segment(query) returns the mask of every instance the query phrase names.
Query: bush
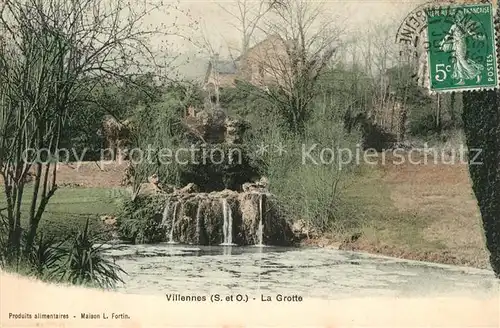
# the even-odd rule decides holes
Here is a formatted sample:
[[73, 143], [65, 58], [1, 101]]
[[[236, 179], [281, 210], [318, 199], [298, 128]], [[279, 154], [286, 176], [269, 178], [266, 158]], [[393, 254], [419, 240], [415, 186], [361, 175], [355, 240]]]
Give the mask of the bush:
[[[324, 112], [316, 108], [313, 118], [309, 123], [304, 137], [299, 137], [281, 129], [268, 129], [266, 133], [255, 137], [253, 143], [256, 148], [261, 144], [269, 145], [269, 150], [258, 158], [261, 162], [261, 172], [269, 178], [271, 192], [277, 196], [284, 212], [293, 220], [303, 219], [318, 232], [330, 231], [339, 227], [352, 227], [358, 224], [358, 218], [347, 200], [342, 198], [342, 190], [343, 182], [351, 173], [354, 167], [354, 163], [349, 163], [339, 168], [339, 158], [334, 158], [332, 163], [321, 163], [319, 152], [326, 147], [335, 151], [341, 149], [349, 149], [353, 155], [359, 139], [359, 134], [347, 135], [340, 122], [330, 121], [323, 118]], [[317, 164], [309, 161], [303, 162], [302, 153], [305, 147], [306, 151], [316, 143], [315, 151], [310, 154], [317, 160]], [[282, 145], [285, 152], [280, 154], [276, 147]], [[271, 120], [270, 125], [276, 126]], [[334, 157], [340, 153], [336, 152]]]
[[184, 131], [180, 121], [189, 105], [198, 106], [202, 103], [202, 99], [201, 90], [194, 86], [190, 87], [182, 84], [173, 84], [164, 88], [162, 94], [157, 98], [155, 102], [138, 106], [135, 109], [133, 116], [135, 124], [134, 132], [132, 138], [132, 147], [138, 148], [143, 150], [150, 149], [154, 151], [149, 152], [149, 158], [142, 159], [134, 168], [133, 184], [136, 190], [148, 177], [155, 173], [162, 178], [162, 183], [176, 185], [180, 184], [181, 165], [175, 161], [165, 164], [161, 163], [160, 156], [165, 156], [159, 151], [167, 149], [174, 150], [181, 146], [185, 140]]
[[[31, 252], [24, 257], [13, 267], [5, 267], [5, 262], [2, 263], [2, 267], [12, 271], [23, 273], [29, 276], [34, 276], [45, 281], [67, 282], [77, 285], [82, 285], [104, 288], [113, 288], [117, 282], [123, 282], [119, 275], [120, 272], [125, 273], [121, 268], [103, 255], [99, 246], [95, 245], [96, 238], [92, 237], [89, 230], [89, 219], [87, 219], [84, 229], [79, 231], [76, 235], [68, 237], [64, 240], [56, 242], [54, 238], [46, 237], [41, 232], [36, 239]], [[1, 249], [5, 252], [5, 247]]]
[[160, 227], [162, 220], [162, 213], [163, 209], [166, 204], [166, 199], [157, 196], [147, 195], [139, 195], [133, 199], [124, 199], [120, 208], [117, 221], [119, 234], [122, 239], [135, 243], [152, 243], [164, 241], [166, 231]]
[[57, 242], [52, 238], [44, 238], [43, 233], [40, 233], [39, 237], [34, 244], [32, 251], [28, 256], [29, 267], [38, 278], [49, 277], [56, 274], [61, 268], [61, 263], [63, 263], [65, 254], [61, 250], [65, 240]]
[[253, 87], [245, 83], [237, 82], [235, 88], [221, 88], [220, 93], [219, 102], [222, 108], [226, 109], [229, 115], [233, 115], [239, 117], [243, 117], [250, 121], [254, 127], [258, 126], [260, 124], [254, 124], [262, 120], [261, 119], [263, 114], [268, 114], [271, 110], [269, 102], [261, 97], [253, 88]]
[[74, 239], [70, 241], [68, 247], [55, 249], [62, 250], [63, 255], [66, 259], [64, 264], [59, 271], [62, 271], [59, 281], [67, 281], [73, 284], [78, 285], [82, 284], [100, 287], [101, 288], [113, 288], [116, 282], [123, 282], [119, 275], [120, 272], [125, 273], [120, 267], [111, 261], [105, 258], [101, 252], [100, 246], [94, 246], [94, 239], [89, 235], [88, 224], [88, 219], [84, 230], [79, 232]]

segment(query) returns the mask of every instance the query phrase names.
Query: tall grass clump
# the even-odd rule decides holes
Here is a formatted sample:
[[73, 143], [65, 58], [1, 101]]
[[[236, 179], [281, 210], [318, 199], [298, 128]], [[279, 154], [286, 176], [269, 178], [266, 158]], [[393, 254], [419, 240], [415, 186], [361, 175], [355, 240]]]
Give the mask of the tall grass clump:
[[[270, 181], [271, 192], [277, 196], [289, 215], [295, 220], [303, 220], [317, 231], [322, 233], [334, 230], [344, 230], [358, 226], [360, 218], [351, 204], [342, 194], [344, 184], [352, 174], [356, 164], [355, 157], [358, 137], [353, 134], [348, 136], [344, 131], [342, 124], [323, 118], [323, 111], [315, 110], [313, 117], [308, 123], [305, 133], [301, 135], [294, 134], [281, 128], [275, 128], [280, 125], [269, 120], [270, 129], [260, 129], [265, 132], [254, 139], [255, 147], [262, 145], [269, 146], [261, 155], [262, 163], [262, 173], [268, 177]], [[349, 155], [353, 157], [350, 162]]]
[[62, 248], [65, 259], [64, 263], [61, 267], [60, 281], [67, 281], [75, 285], [85, 285], [96, 286], [102, 288], [113, 288], [117, 282], [124, 283], [119, 274], [126, 272], [113, 262], [105, 257], [102, 253], [102, 246], [95, 246], [93, 238], [89, 235], [88, 222], [88, 218], [85, 227], [85, 228], [77, 234], [75, 238], [71, 240], [67, 248]]
[[[24, 257], [19, 259], [16, 263], [9, 263], [4, 260], [6, 251], [2, 246], [0, 254], [1, 266], [4, 270], [20, 273], [27, 276], [35, 277], [44, 281], [52, 282], [67, 283], [92, 287], [105, 288], [112, 288], [119, 282], [123, 283], [120, 273], [126, 274], [127, 273], [102, 253], [102, 245], [95, 245], [96, 238], [90, 234], [89, 225], [89, 220], [88, 218], [85, 227], [74, 236], [70, 236], [62, 240], [56, 240], [55, 238], [47, 237], [42, 233], [36, 238], [33, 246], [31, 252]], [[3, 231], [0, 236], [6, 234]], [[23, 238], [23, 244], [27, 239]]]

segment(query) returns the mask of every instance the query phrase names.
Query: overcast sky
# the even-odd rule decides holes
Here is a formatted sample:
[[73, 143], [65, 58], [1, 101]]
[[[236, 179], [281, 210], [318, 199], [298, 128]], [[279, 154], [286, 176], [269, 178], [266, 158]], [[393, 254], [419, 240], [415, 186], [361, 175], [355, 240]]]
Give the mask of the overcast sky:
[[[369, 33], [373, 26], [380, 24], [394, 24], [394, 37], [398, 26], [410, 11], [426, 1], [417, 0], [326, 0], [324, 16], [328, 18], [336, 19], [348, 33], [352, 37]], [[233, 18], [220, 7], [221, 6], [231, 9], [231, 5], [237, 0], [229, 0], [221, 1], [209, 0], [199, 1], [181, 0], [179, 9], [190, 12], [189, 17], [178, 15], [178, 23], [182, 25], [195, 21], [199, 22], [199, 30], [194, 33], [187, 29], [185, 33], [194, 40], [201, 41], [203, 35], [208, 39], [212, 45], [223, 57], [228, 56], [228, 46], [238, 47], [240, 43], [240, 33], [231, 23], [236, 23]], [[192, 57], [200, 49], [189, 42], [177, 37], [171, 37], [170, 41], [176, 44], [169, 50], [173, 52], [182, 53], [182, 58], [188, 56]], [[168, 17], [163, 13], [157, 13], [151, 17], [151, 24], [171, 23], [172, 16]], [[188, 65], [184, 69], [196, 71], [203, 70], [201, 61], [197, 60]]]

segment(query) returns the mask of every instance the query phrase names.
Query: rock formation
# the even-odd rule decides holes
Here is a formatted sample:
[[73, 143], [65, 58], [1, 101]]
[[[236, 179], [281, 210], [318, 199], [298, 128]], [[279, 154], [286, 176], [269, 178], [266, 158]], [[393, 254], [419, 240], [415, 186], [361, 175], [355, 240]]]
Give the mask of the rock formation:
[[187, 111], [187, 115], [183, 118], [182, 122], [188, 134], [199, 139], [205, 143], [214, 144], [218, 144], [223, 143], [228, 145], [240, 143], [243, 132], [248, 128], [248, 124], [246, 122], [236, 119], [227, 117], [226, 113], [222, 110], [218, 108], [210, 109], [197, 109], [190, 107]]
[[116, 225], [117, 221], [115, 217], [110, 215], [104, 215], [106, 216], [101, 216], [101, 220], [104, 225], [114, 227]]
[[[126, 207], [129, 211], [122, 214], [118, 224], [123, 227], [124, 237], [134, 241], [147, 243], [162, 242], [207, 245], [293, 245], [297, 240], [289, 222], [281, 211], [276, 197], [269, 192], [269, 180], [263, 176], [259, 181], [251, 182], [258, 175], [257, 170], [246, 161], [242, 155], [243, 160], [236, 163], [226, 163], [220, 164], [206, 163], [203, 158], [191, 166], [184, 167], [179, 179], [186, 185], [181, 188], [161, 184], [161, 177], [155, 174], [149, 177], [148, 182], [141, 185], [140, 194], [132, 202], [137, 202]], [[245, 122], [228, 117], [222, 109], [199, 109], [188, 107], [182, 122], [185, 128], [188, 143], [195, 144], [201, 143], [208, 149], [219, 147], [223, 150], [227, 145], [240, 150], [243, 133], [248, 126]], [[140, 227], [140, 231], [127, 227]], [[133, 224], [128, 225], [127, 220]]]
[[210, 245], [292, 245], [297, 241], [290, 222], [281, 214], [276, 198], [260, 185], [258, 181], [248, 191], [240, 192], [226, 189], [222, 191], [205, 193], [198, 192], [195, 184], [190, 184], [171, 193], [150, 194], [149, 197], [154, 197], [155, 214], [148, 218], [148, 227], [155, 227], [149, 232], [157, 236], [164, 236], [157, 241], [187, 244]]

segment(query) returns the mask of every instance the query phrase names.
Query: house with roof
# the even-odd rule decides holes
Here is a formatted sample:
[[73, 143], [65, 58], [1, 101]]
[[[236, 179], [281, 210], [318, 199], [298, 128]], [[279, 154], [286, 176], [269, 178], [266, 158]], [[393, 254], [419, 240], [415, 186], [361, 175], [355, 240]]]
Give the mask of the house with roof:
[[234, 86], [234, 82], [238, 75], [238, 70], [236, 62], [232, 60], [221, 60], [218, 54], [216, 54], [209, 61], [207, 69], [204, 80], [205, 89], [210, 90], [214, 89], [218, 87], [229, 87]]
[[240, 70], [240, 75], [242, 79], [258, 86], [263, 86], [280, 82], [285, 75], [290, 66], [288, 52], [290, 46], [278, 35], [272, 35], [252, 47], [244, 54], [236, 59]]
[[204, 89], [215, 95], [218, 93], [219, 88], [234, 87], [236, 80], [243, 80], [258, 86], [263, 86], [278, 82], [280, 77], [284, 76], [283, 71], [287, 69], [288, 65], [288, 59], [286, 43], [277, 35], [272, 35], [248, 49], [246, 53], [233, 60], [221, 60], [217, 54], [209, 61], [204, 81]]

